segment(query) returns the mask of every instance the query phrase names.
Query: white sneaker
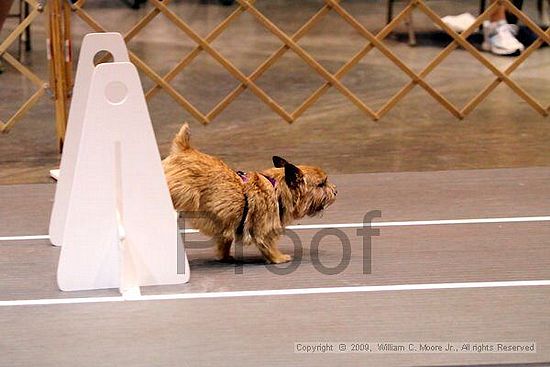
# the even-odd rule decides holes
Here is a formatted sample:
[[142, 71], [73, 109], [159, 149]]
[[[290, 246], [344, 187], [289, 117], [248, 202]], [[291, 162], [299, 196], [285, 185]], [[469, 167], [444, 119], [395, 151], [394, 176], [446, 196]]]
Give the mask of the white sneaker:
[[467, 29], [475, 22], [476, 18], [472, 14], [468, 13], [464, 13], [459, 15], [454, 16], [450, 15], [442, 18], [442, 21], [453, 30], [458, 33], [464, 32]]
[[514, 36], [518, 34], [518, 29], [517, 25], [509, 24], [504, 20], [495, 22], [485, 21], [483, 24], [484, 41], [482, 45], [483, 50], [492, 52], [493, 54], [500, 55], [519, 55], [525, 48], [523, 44], [518, 41]]

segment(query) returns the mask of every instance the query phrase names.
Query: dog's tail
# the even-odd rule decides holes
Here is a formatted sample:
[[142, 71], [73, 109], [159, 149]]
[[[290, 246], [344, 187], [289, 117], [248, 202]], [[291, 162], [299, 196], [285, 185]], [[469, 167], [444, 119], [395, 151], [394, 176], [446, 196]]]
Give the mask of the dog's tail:
[[172, 150], [176, 152], [183, 151], [184, 151], [190, 148], [190, 129], [188, 123], [184, 123], [175, 137], [172, 144]]

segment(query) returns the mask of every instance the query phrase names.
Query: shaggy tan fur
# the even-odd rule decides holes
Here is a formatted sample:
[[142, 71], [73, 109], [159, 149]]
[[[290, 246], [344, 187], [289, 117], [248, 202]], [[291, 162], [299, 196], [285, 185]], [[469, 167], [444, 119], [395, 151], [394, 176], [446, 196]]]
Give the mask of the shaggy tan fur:
[[[224, 261], [231, 261], [230, 248], [234, 241], [242, 240], [243, 245], [256, 245], [268, 262], [281, 263], [289, 261], [291, 257], [280, 252], [277, 247], [277, 242], [284, 227], [296, 219], [317, 214], [333, 203], [337, 192], [335, 186], [327, 182], [327, 176], [320, 168], [308, 166], [296, 166], [279, 157], [272, 157], [275, 167], [262, 172], [247, 172], [245, 180], [219, 159], [203, 153], [191, 147], [189, 141], [189, 126], [184, 124], [174, 139], [170, 154], [163, 162], [166, 177], [175, 209], [179, 211], [193, 213], [193, 223], [202, 233], [213, 237], [216, 242], [218, 257]], [[276, 180], [275, 186], [268, 177]]]

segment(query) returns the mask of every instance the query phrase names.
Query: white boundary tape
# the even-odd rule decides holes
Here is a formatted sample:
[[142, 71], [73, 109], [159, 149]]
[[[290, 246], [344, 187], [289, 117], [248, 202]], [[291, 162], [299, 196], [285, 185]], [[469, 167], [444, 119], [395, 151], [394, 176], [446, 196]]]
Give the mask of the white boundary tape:
[[[372, 222], [372, 227], [388, 227], [411, 226], [441, 225], [464, 224], [474, 224], [497, 223], [531, 222], [539, 222], [550, 221], [550, 216], [531, 216], [529, 217], [515, 217], [493, 218], [454, 219], [442, 220], [405, 221], [381, 222]], [[321, 224], [288, 226], [285, 228], [298, 230], [311, 229], [340, 228], [360, 228], [366, 226], [364, 223], [346, 223], [342, 224]]]
[[411, 284], [364, 286], [341, 287], [289, 289], [271, 290], [240, 291], [218, 292], [190, 293], [151, 295], [145, 295], [126, 297], [122, 296], [108, 297], [93, 297], [71, 298], [24, 300], [0, 301], [0, 307], [77, 304], [118, 302], [129, 301], [159, 301], [193, 299], [211, 299], [245, 297], [257, 297], [303, 295], [378, 292], [405, 291], [452, 289], [499, 288], [504, 287], [545, 286], [550, 286], [550, 280], [532, 280], [528, 281], [507, 281], [485, 282], [447, 283], [421, 284]]
[[47, 235], [31, 235], [29, 236], [14, 236], [0, 237], [0, 241], [14, 241], [33, 240], [49, 240], [49, 236]]
[[[412, 226], [443, 225], [477, 224], [500, 223], [536, 222], [545, 222], [550, 221], [550, 216], [528, 216], [524, 217], [507, 217], [460, 219], [434, 220], [410, 221], [372, 222], [372, 227], [389, 227]], [[334, 228], [342, 229], [351, 228], [360, 228], [366, 225], [363, 223], [343, 223], [339, 224], [322, 224], [300, 225], [293, 225], [285, 227], [291, 230], [331, 229]], [[0, 237], [0, 241], [44, 240], [50, 239], [48, 235], [31, 235], [29, 236], [14, 236]], [[189, 234], [198, 233], [197, 229], [186, 229], [179, 232]]]

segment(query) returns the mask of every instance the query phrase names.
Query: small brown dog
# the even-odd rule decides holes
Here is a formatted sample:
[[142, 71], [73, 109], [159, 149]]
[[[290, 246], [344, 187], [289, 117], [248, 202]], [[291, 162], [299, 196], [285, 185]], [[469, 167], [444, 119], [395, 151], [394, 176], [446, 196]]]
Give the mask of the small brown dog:
[[328, 183], [326, 174], [320, 168], [308, 166], [296, 166], [279, 157], [273, 156], [274, 167], [263, 172], [237, 172], [231, 169], [220, 159], [210, 156], [189, 146], [189, 126], [185, 123], [173, 141], [170, 154], [163, 162], [166, 177], [175, 209], [179, 211], [194, 213], [193, 223], [202, 233], [215, 239], [219, 258], [223, 261], [233, 261], [229, 251], [234, 240], [242, 240], [244, 245], [255, 244], [269, 263], [281, 263], [289, 261], [291, 257], [280, 252], [276, 243], [282, 233], [282, 229], [293, 220], [319, 213], [334, 202], [337, 192], [335, 185]]

